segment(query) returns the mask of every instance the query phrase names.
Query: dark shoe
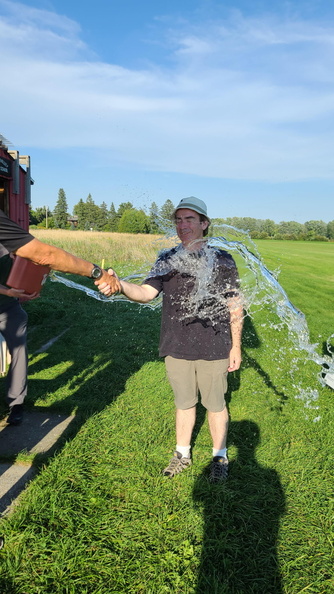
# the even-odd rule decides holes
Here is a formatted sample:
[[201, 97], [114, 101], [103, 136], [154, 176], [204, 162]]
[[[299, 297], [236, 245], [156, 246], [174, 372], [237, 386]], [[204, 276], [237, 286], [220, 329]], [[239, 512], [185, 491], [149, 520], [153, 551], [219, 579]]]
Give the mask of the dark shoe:
[[191, 465], [191, 458], [183, 457], [180, 452], [175, 451], [173, 456], [170, 461], [167, 467], [163, 471], [163, 475], [172, 478], [186, 468]]
[[18, 425], [22, 422], [23, 418], [23, 404], [20, 404], [12, 406], [10, 413], [7, 419], [7, 423], [11, 425]]
[[227, 479], [228, 475], [228, 462], [227, 458], [215, 456], [212, 461], [210, 466], [210, 470], [209, 481], [215, 483], [221, 482]]

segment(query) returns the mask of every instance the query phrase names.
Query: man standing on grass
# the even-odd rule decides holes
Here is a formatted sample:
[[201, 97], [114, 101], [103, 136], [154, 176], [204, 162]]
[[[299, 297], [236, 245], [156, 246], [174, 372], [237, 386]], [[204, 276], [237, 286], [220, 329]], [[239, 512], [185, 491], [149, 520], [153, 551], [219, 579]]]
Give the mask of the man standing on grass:
[[[208, 245], [205, 239], [210, 224], [205, 203], [194, 197], [182, 199], [173, 214], [180, 245], [162, 252], [142, 286], [120, 280], [121, 292], [131, 300], [142, 303], [149, 303], [162, 291], [163, 299], [159, 355], [165, 358], [167, 374], [174, 393], [176, 410], [176, 449], [168, 465], [163, 471], [164, 475], [171, 478], [191, 465], [191, 439], [196, 417], [196, 406], [200, 392], [202, 405], [207, 409], [209, 426], [213, 444], [210, 478], [211, 482], [218, 482], [227, 478], [228, 466], [226, 443], [228, 424], [228, 412], [225, 401], [228, 373], [239, 369], [241, 362], [241, 339], [243, 314], [237, 270], [234, 260], [227, 252]], [[98, 288], [103, 293], [109, 295], [109, 286], [102, 284]]]

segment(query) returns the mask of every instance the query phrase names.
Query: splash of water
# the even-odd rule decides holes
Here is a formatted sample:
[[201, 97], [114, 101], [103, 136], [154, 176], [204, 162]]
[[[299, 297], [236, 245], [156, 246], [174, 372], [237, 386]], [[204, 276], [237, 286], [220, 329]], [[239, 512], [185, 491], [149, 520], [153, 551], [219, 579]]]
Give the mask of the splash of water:
[[[223, 299], [217, 301], [217, 292], [211, 291], [214, 265], [214, 250], [225, 250], [231, 253], [235, 259], [241, 260], [241, 268], [237, 261], [241, 279], [241, 285], [243, 300], [243, 305], [246, 315], [252, 316], [254, 312], [262, 308], [267, 307], [276, 314], [282, 325], [286, 327], [296, 349], [305, 352], [308, 359], [314, 362], [322, 368], [317, 377], [322, 385], [331, 385], [326, 382], [326, 377], [334, 377], [334, 361], [330, 347], [331, 336], [327, 342], [329, 355], [321, 355], [316, 351], [318, 344], [311, 344], [307, 323], [304, 314], [293, 305], [284, 289], [277, 280], [277, 275], [269, 270], [262, 261], [256, 246], [247, 233], [228, 225], [220, 225], [217, 237], [205, 238], [206, 246], [203, 250], [204, 258], [196, 258], [179, 244], [173, 257], [165, 263], [160, 262], [158, 269], [152, 268], [153, 273], [166, 274], [173, 269], [189, 274], [195, 278], [194, 289], [187, 299], [187, 306], [185, 315], [209, 316], [213, 314], [212, 307], [220, 308], [226, 306]], [[107, 298], [97, 291], [74, 282], [65, 277], [52, 273], [51, 280], [63, 283], [67, 286], [83, 291], [89, 296], [102, 302], [111, 303], [120, 301], [130, 303], [124, 295], [114, 295]], [[306, 408], [317, 408], [314, 403], [318, 397], [317, 391], [310, 392], [299, 387], [299, 392], [296, 398], [303, 400]], [[150, 266], [145, 266], [142, 271], [121, 278], [139, 284], [147, 278]], [[162, 298], [159, 296], [150, 303], [141, 306], [156, 309], [161, 306]], [[169, 238], [171, 233], [169, 229]]]
[[[243, 288], [245, 299], [245, 306], [248, 314], [252, 316], [252, 310], [265, 306], [269, 306], [287, 328], [291, 339], [297, 350], [305, 353], [308, 360], [312, 361], [322, 367], [318, 374], [320, 385], [334, 387], [334, 359], [330, 346], [330, 342], [334, 334], [327, 339], [327, 347], [328, 355], [319, 355], [316, 349], [319, 345], [311, 343], [305, 315], [293, 305], [274, 273], [269, 271], [263, 263], [255, 245], [251, 238], [233, 227], [222, 225], [229, 230], [224, 235], [212, 239], [213, 244], [229, 251], [235, 252], [242, 258], [247, 270], [251, 272], [252, 282], [246, 276]], [[295, 385], [296, 393], [295, 398], [303, 402], [306, 409], [317, 411], [319, 407], [315, 404], [319, 396], [318, 390], [309, 388], [304, 389], [299, 385]], [[228, 232], [237, 236], [232, 239], [228, 239]], [[321, 416], [313, 417], [314, 422], [320, 421]], [[240, 240], [240, 233], [243, 237], [243, 241]]]

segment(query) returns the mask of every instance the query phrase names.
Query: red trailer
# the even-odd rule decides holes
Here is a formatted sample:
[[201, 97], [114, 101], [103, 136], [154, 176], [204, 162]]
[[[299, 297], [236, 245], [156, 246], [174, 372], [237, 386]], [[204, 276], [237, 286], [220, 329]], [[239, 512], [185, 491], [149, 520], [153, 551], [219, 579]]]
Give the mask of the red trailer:
[[0, 133], [0, 207], [8, 217], [17, 223], [26, 230], [29, 230], [29, 207], [31, 200], [31, 186], [33, 183], [30, 172], [30, 156], [21, 156], [17, 150], [9, 150], [10, 143]]

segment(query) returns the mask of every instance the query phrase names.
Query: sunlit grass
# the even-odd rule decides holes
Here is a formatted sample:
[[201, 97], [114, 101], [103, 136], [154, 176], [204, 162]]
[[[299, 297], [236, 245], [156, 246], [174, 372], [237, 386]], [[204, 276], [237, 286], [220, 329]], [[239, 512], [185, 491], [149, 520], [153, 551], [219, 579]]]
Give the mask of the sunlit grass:
[[[333, 390], [318, 383], [318, 367], [293, 347], [286, 328], [280, 331], [271, 328], [273, 314], [264, 308], [245, 324], [242, 369], [229, 377], [228, 405], [231, 417], [229, 436], [230, 477], [224, 486], [209, 486], [205, 471], [211, 455], [211, 442], [204, 410], [199, 406], [193, 442], [193, 466], [174, 480], [165, 479], [160, 475], [175, 446], [173, 398], [158, 351], [160, 313], [135, 304], [99, 302], [78, 291], [47, 281], [40, 300], [29, 303], [29, 384], [28, 407], [76, 415], [76, 424], [66, 444], [60, 444], [56, 455], [48, 460], [36, 460], [40, 473], [24, 493], [12, 517], [1, 520], [7, 543], [0, 553], [0, 594], [171, 594], [298, 594], [304, 593], [328, 594], [333, 592], [333, 442], [334, 423]], [[321, 261], [321, 278], [326, 288], [332, 281], [332, 252], [322, 254], [310, 243], [291, 258], [291, 248], [284, 242], [260, 242], [259, 247], [267, 266], [274, 270], [280, 264], [283, 287], [298, 307], [305, 307], [312, 332], [320, 331], [323, 337], [333, 332], [332, 317], [316, 283], [310, 281], [318, 257]], [[58, 245], [98, 263], [111, 245], [120, 268], [129, 265], [120, 255], [127, 254], [132, 272], [147, 261], [154, 261], [157, 250], [151, 246], [152, 237], [82, 232], [51, 232], [43, 240], [50, 242], [59, 234]], [[319, 411], [307, 409], [297, 397], [299, 387], [319, 391]], [[42, 345], [69, 327], [65, 335], [43, 354], [37, 353]], [[19, 460], [28, 459], [24, 451]], [[312, 422], [319, 413], [320, 421]]]

